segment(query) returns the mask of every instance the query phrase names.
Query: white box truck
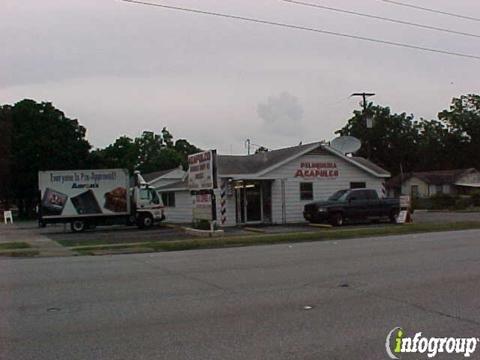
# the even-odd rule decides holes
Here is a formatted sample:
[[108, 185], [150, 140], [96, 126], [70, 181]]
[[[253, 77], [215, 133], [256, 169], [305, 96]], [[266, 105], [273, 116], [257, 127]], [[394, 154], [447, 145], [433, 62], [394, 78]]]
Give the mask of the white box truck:
[[90, 170], [40, 171], [38, 175], [40, 200], [39, 207], [39, 225], [43, 227], [52, 223], [70, 223], [72, 231], [77, 232], [100, 225], [112, 225], [117, 224], [136, 225], [141, 228], [151, 227], [156, 221], [161, 221], [165, 219], [163, 202], [157, 192], [144, 181], [139, 172], [135, 172], [132, 183], [127, 169], [94, 169]]

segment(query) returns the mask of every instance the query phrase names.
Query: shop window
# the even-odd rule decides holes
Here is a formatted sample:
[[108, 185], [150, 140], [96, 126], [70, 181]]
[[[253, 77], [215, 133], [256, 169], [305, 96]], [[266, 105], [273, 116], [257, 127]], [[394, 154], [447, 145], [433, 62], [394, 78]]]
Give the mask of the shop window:
[[313, 200], [313, 183], [300, 183], [300, 200]]
[[163, 205], [166, 207], [175, 207], [175, 192], [165, 192], [161, 194]]
[[364, 182], [351, 182], [350, 185], [350, 189], [355, 189], [366, 188], [366, 183]]

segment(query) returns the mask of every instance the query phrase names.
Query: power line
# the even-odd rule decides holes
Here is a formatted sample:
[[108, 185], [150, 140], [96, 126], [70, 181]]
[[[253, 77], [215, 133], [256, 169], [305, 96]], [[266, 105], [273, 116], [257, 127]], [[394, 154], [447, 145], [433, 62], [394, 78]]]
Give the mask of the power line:
[[467, 16], [465, 15], [448, 12], [430, 8], [422, 7], [417, 5], [409, 4], [397, 1], [387, 0], [381, 0], [381, 1], [396, 5], [413, 8], [416, 9], [430, 12], [440, 14], [451, 16], [464, 19], [475, 21], [480, 21], [480, 18]]
[[119, 0], [121, 1], [129, 3], [163, 8], [197, 14], [207, 15], [255, 23], [299, 30], [307, 31], [344, 38], [348, 38], [387, 45], [435, 53], [473, 59], [480, 60], [480, 56], [475, 55], [425, 47], [403, 43], [360, 36], [336, 32], [324, 30], [298, 25], [277, 22], [234, 15], [222, 13], [200, 10], [189, 8], [179, 7], [147, 2], [138, 0]]
[[438, 27], [422, 24], [406, 21], [399, 20], [375, 15], [352, 11], [330, 7], [301, 1], [291, 0], [279, 0], [288, 3], [304, 6], [317, 8], [326, 10], [353, 15], [363, 17], [394, 23], [410, 26], [431, 30], [438, 31], [460, 35], [464, 36], [480, 38], [480, 35], [470, 33], [462, 32], [450, 29]]

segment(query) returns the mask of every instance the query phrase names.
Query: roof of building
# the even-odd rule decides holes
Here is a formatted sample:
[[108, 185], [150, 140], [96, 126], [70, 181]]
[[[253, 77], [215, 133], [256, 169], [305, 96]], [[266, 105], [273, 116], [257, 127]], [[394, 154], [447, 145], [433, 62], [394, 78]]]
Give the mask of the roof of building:
[[320, 147], [327, 152], [341, 157], [353, 164], [378, 176], [385, 177], [389, 177], [390, 173], [377, 165], [366, 159], [361, 157], [348, 157], [324, 144], [318, 142], [275, 150], [263, 152], [251, 155], [217, 155], [218, 175], [254, 175], [273, 167], [277, 165]]
[[162, 170], [145, 174], [142, 174], [142, 176], [146, 182], [150, 182], [166, 175], [177, 170], [179, 170], [179, 166], [175, 168], [166, 170]]
[[252, 155], [218, 155], [217, 158], [218, 173], [221, 175], [234, 174], [255, 174], [259, 172], [294, 156], [312, 147], [313, 144], [305, 144], [307, 145], [302, 145], [264, 152], [257, 153]]
[[390, 172], [382, 168], [369, 160], [362, 157], [352, 157], [351, 159], [355, 162], [362, 165], [379, 174], [386, 176], [391, 176]]
[[182, 181], [180, 181], [166, 185], [157, 188], [155, 189], [159, 192], [166, 191], [173, 191], [184, 190], [188, 190], [188, 181], [186, 180]]
[[387, 186], [391, 188], [400, 187], [402, 182], [414, 177], [419, 179], [423, 181], [428, 184], [433, 185], [454, 184], [457, 180], [461, 176], [470, 171], [477, 171], [473, 168], [466, 169], [439, 170], [416, 172], [411, 172], [403, 175], [398, 175], [388, 181]]

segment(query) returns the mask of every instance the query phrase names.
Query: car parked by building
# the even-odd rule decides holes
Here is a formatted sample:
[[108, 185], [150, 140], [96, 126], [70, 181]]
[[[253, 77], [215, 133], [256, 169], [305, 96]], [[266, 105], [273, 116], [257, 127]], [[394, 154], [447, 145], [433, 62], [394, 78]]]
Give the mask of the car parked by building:
[[315, 223], [329, 223], [335, 226], [341, 226], [347, 221], [367, 221], [387, 219], [394, 223], [400, 211], [400, 203], [399, 199], [379, 198], [377, 191], [373, 189], [344, 189], [336, 192], [325, 201], [316, 201], [305, 205], [303, 215], [306, 220]]

